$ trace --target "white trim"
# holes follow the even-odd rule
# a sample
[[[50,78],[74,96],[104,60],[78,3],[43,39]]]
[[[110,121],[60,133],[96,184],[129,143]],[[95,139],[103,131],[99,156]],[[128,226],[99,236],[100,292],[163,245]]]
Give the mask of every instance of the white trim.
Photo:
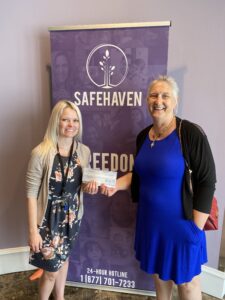
[[[171,21],[164,21],[160,22],[148,22],[128,23],[123,23],[105,24],[85,25],[80,25],[70,26],[64,25],[66,26],[51,26],[47,29],[50,31],[63,31],[76,30],[99,29],[118,28],[124,28],[143,27],[154,27],[171,26]]]
[[[15,248],[0,249],[0,275],[17,272],[33,270],[36,268],[28,264],[29,256],[29,247],[18,247]],[[225,294],[225,272],[220,271],[216,269],[207,266],[203,266],[202,269],[201,277],[202,291],[207,294],[222,299]],[[68,285],[71,285],[89,288],[97,288],[103,290],[109,290],[128,293],[148,295],[154,295],[154,293],[139,290],[123,289],[92,285],[86,284],[85,285],[80,283],[67,282]]]
[[[0,249],[0,275],[17,272],[23,271],[27,271],[35,269],[35,267],[28,264],[29,256],[29,247],[16,247],[18,248],[14,248]]]
[[[201,279],[202,291],[205,293],[218,298],[223,299],[223,297],[225,294],[225,273],[216,269],[208,267],[209,266],[203,266],[202,268]]]

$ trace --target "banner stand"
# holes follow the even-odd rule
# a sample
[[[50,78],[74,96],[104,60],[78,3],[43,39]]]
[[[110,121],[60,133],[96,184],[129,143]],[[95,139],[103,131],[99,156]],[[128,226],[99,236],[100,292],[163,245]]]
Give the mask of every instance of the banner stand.
[[[171,22],[165,22],[155,22],[112,24],[49,27],[51,42],[52,98],[52,106],[63,98],[72,101],[81,109],[84,130],[83,143],[90,147],[92,153],[91,167],[97,169],[116,171],[119,177],[132,170],[134,159],[136,135],[151,122],[146,104],[146,97],[148,85],[158,75],[167,73],[168,47],[169,29]],[[136,206],[131,200],[129,191],[121,191],[109,198],[99,194],[93,195],[84,195],[84,214],[79,235],[70,259],[67,284],[76,286],[101,289],[143,295],[154,295],[154,284],[151,276],[139,269],[139,264],[135,257],[134,249]]]

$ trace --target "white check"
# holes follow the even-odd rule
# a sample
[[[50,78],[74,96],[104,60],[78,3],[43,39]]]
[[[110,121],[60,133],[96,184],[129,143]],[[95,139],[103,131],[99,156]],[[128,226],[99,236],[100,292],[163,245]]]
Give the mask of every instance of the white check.
[[[117,176],[117,172],[112,171],[108,171],[89,168],[83,168],[83,173],[82,180],[83,182],[96,181],[98,185],[104,184],[108,187],[115,187],[116,183]]]

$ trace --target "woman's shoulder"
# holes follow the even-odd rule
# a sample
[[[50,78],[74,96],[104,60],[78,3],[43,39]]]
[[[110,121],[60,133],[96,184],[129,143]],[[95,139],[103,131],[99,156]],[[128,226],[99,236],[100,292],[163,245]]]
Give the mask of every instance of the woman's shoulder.
[[[142,137],[147,135],[149,131],[152,126],[153,125],[150,125],[148,126],[143,129],[138,133],[137,138]]]
[[[55,149],[52,147],[47,147],[45,143],[42,141],[41,143],[36,146],[32,149],[30,157],[30,161],[34,163],[38,163],[42,165],[46,164],[50,159],[54,157],[56,153],[56,149]]]
[[[146,127],[139,132],[137,136],[137,142],[144,140],[148,134],[149,131],[152,125],[150,125]]]
[[[30,156],[28,166],[28,171],[34,170],[39,171],[43,168],[44,163],[43,163],[44,161],[42,153],[42,147],[41,142],[40,144],[33,148],[30,154]]]
[[[202,127],[198,124],[185,119],[182,120],[182,124],[183,130],[184,130],[188,133],[193,135],[197,137],[205,137],[206,135]]]
[[[138,152],[146,137],[147,136],[150,129],[152,125],[150,125],[148,126],[139,132],[136,139],[136,146],[137,152]]]
[[[31,154],[36,156],[38,157],[42,157],[44,152],[46,154],[56,153],[56,148],[55,150],[52,146],[48,145],[45,145],[47,144],[43,141],[40,143],[32,149]]]
[[[90,152],[90,148],[86,145],[79,141],[77,143],[77,151],[81,151],[80,152],[89,154]]]
[[[39,157],[39,159],[41,158],[41,154],[43,149],[43,142],[42,142],[36,146],[32,149],[31,154],[32,157],[36,157],[38,159]]]

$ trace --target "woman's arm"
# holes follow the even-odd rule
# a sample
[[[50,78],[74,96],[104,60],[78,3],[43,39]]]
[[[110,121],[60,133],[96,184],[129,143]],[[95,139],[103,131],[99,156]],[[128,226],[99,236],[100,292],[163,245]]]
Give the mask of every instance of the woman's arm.
[[[207,137],[201,128],[195,128],[195,132],[193,128],[193,135],[196,134],[195,138],[192,139],[191,149],[190,154],[190,162],[192,170],[193,180],[194,193],[193,202],[193,209],[205,214],[209,214],[211,209],[212,201],[215,189],[216,179],[216,172],[214,160],[213,156]]]
[[[29,245],[32,251],[37,252],[39,252],[42,247],[42,239],[38,231],[37,222],[37,199],[31,198],[29,198],[27,199],[28,203],[28,223]]]
[[[102,194],[103,194],[109,197],[113,195],[118,191],[121,190],[125,190],[129,189],[130,185],[131,185],[132,173],[130,172],[125,175],[117,179],[115,188],[110,188],[104,185],[101,185],[100,189]]]
[[[42,247],[42,239],[39,233],[38,228],[38,222],[37,217],[38,213],[37,208],[37,199],[40,188],[42,182],[43,172],[43,167],[42,160],[40,155],[38,155],[37,147],[32,151],[27,170],[26,177],[26,192],[27,196],[28,218],[28,240],[31,250],[35,252],[39,252]]]
[[[212,153],[207,137],[204,132],[200,127],[195,126],[191,133],[196,137],[192,139],[192,145],[190,153],[190,158],[193,174],[194,191],[193,204],[193,220],[197,226],[201,229],[203,229],[209,215],[211,207],[214,191],[215,191],[216,175],[215,165]]]

